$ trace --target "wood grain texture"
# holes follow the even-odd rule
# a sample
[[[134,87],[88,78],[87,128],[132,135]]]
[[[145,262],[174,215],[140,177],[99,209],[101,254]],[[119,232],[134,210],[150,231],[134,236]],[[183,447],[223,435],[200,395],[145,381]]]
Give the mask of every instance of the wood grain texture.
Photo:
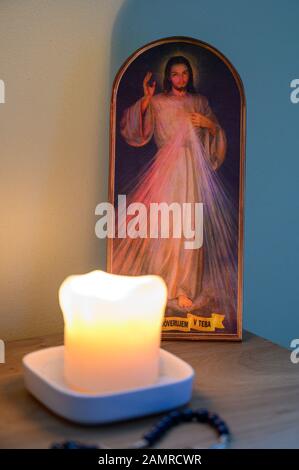
[[[191,364],[196,373],[191,407],[206,407],[222,416],[227,422],[233,433],[232,448],[299,448],[299,365],[291,364],[289,351],[251,334],[245,333],[243,343],[163,341],[162,347],[180,357]],[[74,439],[87,443],[103,443],[110,447],[126,447],[138,439],[159,419],[160,415],[124,422],[94,427],[87,427],[73,424],[56,416],[38,402],[26,391],[23,381],[21,360],[26,353],[46,347],[62,344],[62,335],[11,342],[6,345],[6,364],[0,364],[0,448],[48,448],[53,442]],[[215,441],[214,431],[203,425],[193,424],[185,424],[171,431],[159,444],[158,448],[183,448],[195,445],[206,447]]]

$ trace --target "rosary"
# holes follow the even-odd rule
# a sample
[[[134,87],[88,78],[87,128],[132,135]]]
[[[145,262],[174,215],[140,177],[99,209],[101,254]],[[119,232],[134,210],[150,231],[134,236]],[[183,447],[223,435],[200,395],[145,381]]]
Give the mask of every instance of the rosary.
[[[154,425],[154,427],[139,440],[128,448],[135,449],[144,449],[149,448],[156,444],[170,429],[182,423],[195,422],[208,424],[210,426],[217,432],[218,438],[218,442],[210,447],[210,449],[225,449],[228,447],[231,436],[229,428],[223,420],[216,414],[204,409],[193,410],[189,408],[181,411],[177,410],[173,411],[166,415]],[[74,441],[67,441],[62,443],[56,443],[51,446],[52,449],[109,449],[109,447],[90,445],[88,445]],[[199,449],[199,447],[192,447],[192,449]]]

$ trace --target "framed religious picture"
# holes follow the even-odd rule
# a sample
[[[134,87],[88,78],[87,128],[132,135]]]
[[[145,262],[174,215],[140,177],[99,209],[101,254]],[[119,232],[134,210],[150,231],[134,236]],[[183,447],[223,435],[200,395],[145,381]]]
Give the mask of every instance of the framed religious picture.
[[[240,340],[242,327],[243,227],[243,212],[245,141],[245,96],[241,80],[235,68],[223,54],[210,45],[195,39],[183,37],[173,37],[158,40],[146,45],[130,56],[120,69],[114,81],[111,102],[110,178],[109,201],[113,208],[113,224],[109,226],[107,271],[118,274],[131,275],[153,274],[161,276],[167,285],[168,297],[162,331],[162,339],[213,339]]]

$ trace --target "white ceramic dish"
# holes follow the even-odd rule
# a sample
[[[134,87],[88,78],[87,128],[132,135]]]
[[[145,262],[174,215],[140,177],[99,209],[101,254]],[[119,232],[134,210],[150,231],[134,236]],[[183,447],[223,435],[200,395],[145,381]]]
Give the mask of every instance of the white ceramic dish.
[[[27,388],[38,400],[55,413],[72,421],[84,424],[98,424],[124,420],[157,413],[176,408],[189,402],[191,397],[194,372],[191,366],[176,356],[160,348],[160,373],[158,381],[151,386],[111,393],[92,395],[71,390],[64,381],[63,370],[63,346],[59,346],[40,350],[26,355],[23,360],[25,383]]]

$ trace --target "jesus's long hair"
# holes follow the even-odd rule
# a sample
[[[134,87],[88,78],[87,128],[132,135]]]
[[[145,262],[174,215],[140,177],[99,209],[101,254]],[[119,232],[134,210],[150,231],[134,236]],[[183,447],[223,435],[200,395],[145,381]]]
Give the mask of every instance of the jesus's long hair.
[[[194,87],[193,78],[193,72],[189,60],[182,56],[172,56],[168,61],[165,68],[164,74],[163,87],[164,93],[169,93],[172,89],[172,84],[170,79],[170,75],[172,66],[182,64],[186,66],[188,70],[189,74],[189,80],[187,86],[187,92],[188,92],[192,94],[196,93],[196,91]]]

